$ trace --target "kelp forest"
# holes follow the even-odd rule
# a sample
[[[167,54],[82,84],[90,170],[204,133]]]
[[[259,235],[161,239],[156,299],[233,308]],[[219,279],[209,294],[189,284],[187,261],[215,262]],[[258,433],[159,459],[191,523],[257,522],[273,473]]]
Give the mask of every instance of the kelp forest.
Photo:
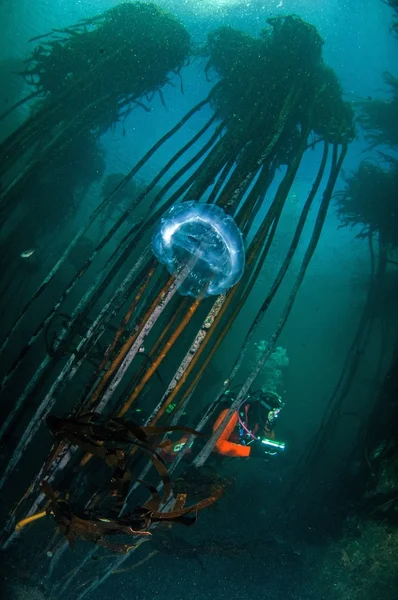
[[[212,28],[202,46],[196,43],[182,20],[152,2],[126,2],[63,28],[55,29],[31,39],[28,56],[15,75],[25,92],[0,115],[0,128],[17,113],[24,116],[0,141],[1,381],[1,546],[5,564],[23,564],[24,578],[16,567],[6,566],[12,586],[39,589],[37,598],[91,598],[109,584],[116,586],[127,574],[143,577],[158,555],[197,561],[251,556],[254,548],[230,530],[228,539],[210,535],[195,543],[193,536],[211,514],[223,518],[236,495],[234,479],[214,462],[214,452],[230,421],[275,358],[287,320],[295,318],[294,307],[330,212],[368,248],[370,277],[363,284],[365,299],[347,355],[340,357],[341,375],[330,390],[320,425],[300,456],[276,509],[269,508],[270,538],[255,541],[257,550],[296,567],[299,559],[290,539],[281,554],[278,534],[289,529],[301,539],[305,530],[319,531],[327,510],[334,509],[332,524],[306,543],[324,544],[326,557],[312,576],[331,588],[343,554],[346,567],[331,598],[390,597],[394,575],[390,562],[397,538],[398,460],[397,424],[398,354],[396,311],[398,296],[398,114],[398,74],[384,73],[391,98],[347,100],[337,76],[324,57],[324,41],[314,25],[297,15],[269,16],[256,37],[227,24]],[[172,85],[183,95],[185,74],[192,64],[201,69],[212,87],[126,171],[109,172],[101,138],[143,112],[156,121],[155,101],[166,109],[165,90]],[[300,166],[312,155],[313,175],[273,277],[261,277],[275,250]],[[376,339],[380,388],[367,400],[368,414],[358,416],[348,400],[370,344]],[[234,349],[234,361],[219,376],[198,411],[198,390],[201,396],[226,343]],[[355,421],[356,435],[348,456],[335,455],[336,433],[343,418]],[[360,134],[376,158],[363,159],[354,170],[344,168],[347,152]],[[360,574],[374,559],[358,546],[359,529],[363,543],[378,548],[379,563],[364,582]],[[151,178],[139,176],[170,146],[174,149]],[[326,461],[334,462],[339,476],[319,487]],[[390,0],[391,36],[397,36],[398,4]],[[231,399],[221,421],[209,429],[225,396]],[[266,339],[254,362],[250,359],[259,336]],[[232,339],[239,322],[240,344]]]

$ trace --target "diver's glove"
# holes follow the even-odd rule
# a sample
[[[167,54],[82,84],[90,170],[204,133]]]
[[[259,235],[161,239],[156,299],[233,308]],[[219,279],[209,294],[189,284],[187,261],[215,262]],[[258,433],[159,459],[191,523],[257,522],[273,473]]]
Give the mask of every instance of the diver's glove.
[[[259,457],[264,456],[274,456],[284,451],[286,446],[285,442],[275,440],[264,437],[263,439],[258,438],[251,446],[251,451],[250,456],[254,456]]]
[[[262,441],[254,441],[250,446],[250,453],[249,458],[260,458],[264,460],[269,460],[269,452],[267,448],[260,442]]]

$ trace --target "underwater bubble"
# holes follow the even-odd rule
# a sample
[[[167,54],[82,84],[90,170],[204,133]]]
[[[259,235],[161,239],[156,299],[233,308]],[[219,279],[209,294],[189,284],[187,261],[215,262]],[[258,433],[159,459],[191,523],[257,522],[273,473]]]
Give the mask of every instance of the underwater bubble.
[[[219,206],[202,204],[192,201],[188,201],[174,206],[164,215],[157,226],[152,239],[152,246],[153,252],[159,261],[167,266],[168,271],[172,274],[177,274],[193,260],[193,265],[191,270],[179,286],[179,294],[198,297],[205,288],[204,296],[217,295],[226,291],[239,281],[244,271],[245,263],[245,249],[242,235],[233,218],[226,214]]]

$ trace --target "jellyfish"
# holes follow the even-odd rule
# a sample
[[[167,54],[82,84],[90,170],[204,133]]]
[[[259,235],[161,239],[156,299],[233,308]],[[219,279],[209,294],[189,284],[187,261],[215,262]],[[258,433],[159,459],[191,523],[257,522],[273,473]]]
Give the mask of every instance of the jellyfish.
[[[174,275],[179,274],[191,261],[192,267],[179,285],[180,295],[197,297],[201,294],[208,296],[218,295],[228,290],[239,281],[244,271],[245,263],[245,250],[243,237],[233,218],[225,213],[223,209],[215,205],[200,204],[193,201],[188,201],[172,207],[159,222],[155,230],[152,241],[152,251],[161,263],[165,264],[169,272]]]

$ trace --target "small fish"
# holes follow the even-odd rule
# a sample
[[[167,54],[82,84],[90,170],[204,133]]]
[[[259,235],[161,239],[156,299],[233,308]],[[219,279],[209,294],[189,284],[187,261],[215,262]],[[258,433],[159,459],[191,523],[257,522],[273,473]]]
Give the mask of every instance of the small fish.
[[[22,252],[20,255],[21,258],[26,259],[30,257],[34,254],[35,250],[36,249],[31,248]]]

